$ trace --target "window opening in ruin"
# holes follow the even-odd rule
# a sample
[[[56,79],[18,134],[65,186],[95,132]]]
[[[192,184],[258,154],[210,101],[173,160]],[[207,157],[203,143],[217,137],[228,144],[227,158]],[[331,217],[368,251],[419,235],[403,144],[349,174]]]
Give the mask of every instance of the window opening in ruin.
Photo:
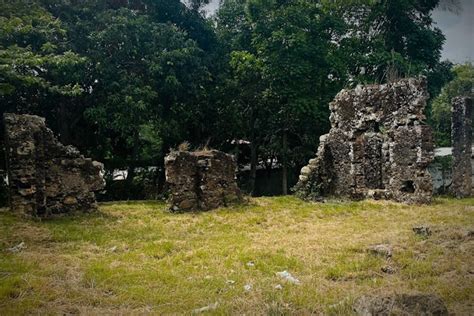
[[[415,191],[415,189],[414,182],[410,180],[408,181],[404,181],[401,188],[401,191],[407,193],[414,193]]]
[[[381,131],[380,123],[379,122],[375,122],[374,125],[374,132],[376,133],[380,133]]]

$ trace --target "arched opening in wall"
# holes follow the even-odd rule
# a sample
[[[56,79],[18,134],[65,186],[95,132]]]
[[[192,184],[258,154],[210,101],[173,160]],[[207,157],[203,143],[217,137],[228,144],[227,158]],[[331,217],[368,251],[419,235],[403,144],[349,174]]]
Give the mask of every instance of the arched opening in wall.
[[[414,183],[412,180],[407,180],[402,183],[401,192],[409,193],[413,193],[415,192],[415,188]]]

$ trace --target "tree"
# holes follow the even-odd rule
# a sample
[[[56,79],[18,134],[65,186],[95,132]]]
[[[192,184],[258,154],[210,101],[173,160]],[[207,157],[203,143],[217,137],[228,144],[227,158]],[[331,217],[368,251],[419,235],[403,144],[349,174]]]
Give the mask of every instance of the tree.
[[[224,131],[222,141],[244,139],[249,141],[250,151],[250,176],[247,190],[253,195],[255,194],[255,185],[257,166],[261,158],[261,149],[268,136],[268,123],[271,112],[264,98],[264,93],[267,88],[267,84],[264,80],[263,75],[262,61],[256,56],[256,51],[252,44],[252,31],[251,22],[246,11],[246,1],[240,0],[225,0],[216,14],[217,33],[219,37],[224,66],[222,70],[224,74],[221,78],[220,100],[217,104],[221,118],[217,123],[217,130]]]
[[[194,1],[195,5],[188,7],[179,0],[89,1],[41,0],[44,6],[65,25],[73,49],[89,59],[82,78],[86,83],[85,94],[74,99],[75,108],[81,109],[80,117],[85,113],[84,128],[95,136],[83,138],[84,147],[92,156],[105,162],[107,168],[128,167],[133,171],[134,167],[151,164],[162,166],[162,159],[169,148],[185,140],[197,143],[207,136],[206,116],[212,112],[212,77],[217,72],[214,60],[216,37],[211,24],[197,10],[206,1]],[[164,182],[163,170],[159,169],[158,182]],[[77,104],[86,104],[79,108]],[[134,177],[131,171],[130,180]]]
[[[317,148],[319,136],[329,129],[328,104],[341,88],[357,83],[390,81],[393,77],[423,74],[428,76],[430,93],[435,96],[451,78],[450,63],[439,63],[440,50],[444,39],[439,30],[435,28],[429,15],[439,0],[320,0],[224,0],[215,18],[207,19],[200,10],[207,0],[109,0],[105,1],[29,0],[0,3],[0,94],[1,110],[44,115],[63,143],[78,145],[85,153],[105,162],[108,168],[129,167],[131,182],[135,167],[153,165],[163,168],[163,158],[169,148],[187,140],[195,147],[207,143],[215,148],[228,149],[235,138],[250,140],[251,180],[250,191],[254,191],[257,166],[268,161],[275,162],[283,168],[282,192],[287,193],[289,170],[302,166]],[[157,182],[162,183],[164,179],[162,171]]]
[[[439,5],[439,0],[382,0],[378,1],[349,1],[342,6],[333,5],[332,10],[343,16],[347,26],[347,32],[340,40],[341,45],[348,51],[347,59],[351,61],[348,68],[354,83],[365,82],[384,82],[402,77],[415,76],[421,74],[425,74],[437,67],[441,54],[441,50],[445,39],[441,31],[432,24],[431,12]]]
[[[0,114],[6,111],[11,111],[35,113],[51,118],[51,114],[58,112],[58,108],[51,100],[58,97],[70,97],[80,95],[85,88],[81,85],[81,78],[77,76],[78,69],[86,63],[86,59],[70,50],[67,44],[68,40],[66,32],[61,22],[55,18],[36,1],[28,1],[8,2],[2,1],[0,5],[0,102],[3,106]]]
[[[341,76],[338,75],[342,63],[337,52],[337,46],[330,40],[342,30],[339,19],[325,11],[319,4],[312,1],[256,1],[249,1],[248,11],[254,26],[252,41],[258,56],[263,62],[263,77],[269,84],[265,93],[267,102],[272,105],[272,135],[278,135],[279,139],[273,138],[273,146],[283,170],[282,187],[283,195],[288,192],[287,169],[303,164],[307,157],[316,147],[319,136],[328,130],[328,103],[342,86]]]
[[[264,143],[268,130],[268,122],[265,118],[271,117],[271,112],[264,99],[265,83],[262,77],[262,62],[254,55],[245,51],[235,51],[231,53],[231,64],[233,76],[231,83],[235,88],[237,98],[231,104],[237,108],[238,122],[242,131],[247,131],[247,133],[238,132],[235,136],[246,137],[250,142],[251,155],[250,160],[251,167],[250,172],[249,190],[253,195],[255,191],[256,172],[259,159],[258,154],[259,147]]]
[[[194,41],[187,38],[186,33],[171,24],[153,22],[149,16],[135,13],[133,10],[122,8],[117,10],[108,10],[97,17],[96,24],[100,26],[91,35],[92,48],[91,59],[95,65],[93,73],[96,79],[93,88],[96,101],[94,106],[87,111],[88,118],[95,122],[100,134],[107,140],[101,144],[102,154],[116,163],[129,166],[131,178],[135,167],[139,165],[159,164],[169,146],[186,137],[186,129],[193,120],[197,109],[193,107],[201,93],[201,84],[208,79],[207,67],[202,63],[202,52]]]
[[[451,146],[451,109],[452,107],[451,102],[454,97],[461,96],[474,97],[474,67],[471,63],[457,65],[452,68],[454,79],[445,85],[442,89],[442,91],[438,97],[433,100],[432,111],[431,124],[434,128],[436,144],[439,146]]]

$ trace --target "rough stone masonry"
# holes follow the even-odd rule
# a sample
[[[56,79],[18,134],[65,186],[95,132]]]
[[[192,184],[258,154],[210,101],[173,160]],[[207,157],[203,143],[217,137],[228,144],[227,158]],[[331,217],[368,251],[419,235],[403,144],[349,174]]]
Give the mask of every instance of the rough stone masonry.
[[[472,121],[473,111],[472,98],[464,97],[457,97],[452,100],[452,140],[453,150],[452,179],[451,190],[454,195],[459,198],[472,196],[472,169],[471,165],[472,147]]]
[[[77,211],[83,211],[88,212],[96,209],[96,201],[94,192],[103,189],[104,183],[101,173],[103,168],[102,164],[83,157],[75,147],[62,145],[56,138],[51,130],[46,127],[44,118],[31,115],[4,114],[7,163],[11,211],[18,214],[31,217],[48,217],[52,215]]]
[[[233,156],[227,154],[216,150],[191,152],[187,151],[173,151],[165,158],[166,178],[170,188],[170,201],[172,211],[210,210],[230,203],[239,201],[241,198],[241,194],[236,182],[236,163]]]
[[[429,126],[424,124],[425,117],[423,113],[428,97],[425,78],[417,79],[410,78],[387,84],[360,86],[351,90],[341,90],[330,105],[331,115],[331,131],[321,137],[316,158],[310,160],[309,164],[302,168],[299,180],[294,190],[301,198],[317,200],[327,196],[346,197],[352,199],[374,198],[379,199],[392,199],[396,201],[411,203],[429,203],[432,196],[432,180],[427,168],[433,158],[433,149],[432,132]]]

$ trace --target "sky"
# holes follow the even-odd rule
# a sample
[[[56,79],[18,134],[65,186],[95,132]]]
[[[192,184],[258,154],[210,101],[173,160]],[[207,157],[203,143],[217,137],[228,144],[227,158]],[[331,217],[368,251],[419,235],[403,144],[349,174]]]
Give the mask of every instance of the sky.
[[[446,38],[446,41],[443,48],[442,59],[448,59],[456,63],[463,63],[467,61],[474,62],[474,0],[459,0],[460,5],[460,9],[458,13],[454,13],[444,10],[440,10],[438,9],[433,12],[433,18],[435,22],[435,25],[441,29]],[[206,8],[209,12],[214,12],[217,8],[220,0],[213,0]]]
[[[436,26],[441,29],[446,38],[446,41],[443,48],[443,59],[448,59],[454,62],[460,63],[468,61],[474,62],[474,0],[459,0],[461,8],[459,14],[457,14],[447,11],[436,10],[433,14],[433,18],[436,23]]]

